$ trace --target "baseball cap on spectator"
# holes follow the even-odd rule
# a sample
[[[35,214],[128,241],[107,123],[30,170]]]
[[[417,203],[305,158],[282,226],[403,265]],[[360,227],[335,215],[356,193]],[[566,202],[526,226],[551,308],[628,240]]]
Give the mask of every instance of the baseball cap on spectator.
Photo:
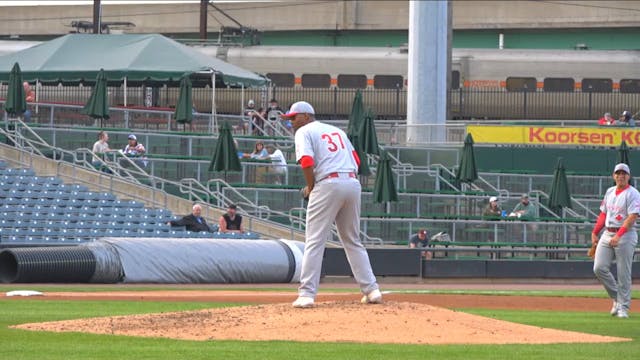
[[[620,163],[616,165],[614,169],[614,173],[618,171],[624,171],[628,174],[630,174],[630,170],[627,164],[621,163]]]
[[[521,198],[524,199],[525,198],[529,198],[529,195],[527,193],[523,193],[525,194],[522,194]]]
[[[421,229],[417,232],[421,235],[426,235],[427,233],[426,229]]]
[[[492,202],[497,202],[498,200],[498,198],[494,196],[493,196],[489,198],[489,201]]]
[[[129,140],[136,140],[137,142],[137,137],[133,134],[130,134],[128,137]]]
[[[291,118],[300,113],[312,114],[313,116],[315,113],[314,108],[308,103],[304,101],[301,101],[294,103],[286,114],[281,115],[282,117],[287,118]]]

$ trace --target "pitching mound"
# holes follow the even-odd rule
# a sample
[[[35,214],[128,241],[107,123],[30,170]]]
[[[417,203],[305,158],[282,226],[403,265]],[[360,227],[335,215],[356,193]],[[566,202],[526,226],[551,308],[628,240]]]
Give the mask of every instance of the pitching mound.
[[[288,304],[274,304],[170,313],[109,317],[17,325],[13,328],[38,331],[79,332],[206,341],[219,339],[246,340],[278,340],[316,342],[343,342],[421,344],[512,344],[585,343],[630,341],[627,339],[542,328],[497,320],[422,304],[389,301],[381,305],[363,305],[356,302],[333,301],[318,303],[314,309],[294,309]]]

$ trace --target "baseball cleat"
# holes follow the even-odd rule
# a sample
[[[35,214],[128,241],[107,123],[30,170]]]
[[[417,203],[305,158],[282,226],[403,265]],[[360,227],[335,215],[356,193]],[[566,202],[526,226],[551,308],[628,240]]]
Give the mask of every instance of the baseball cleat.
[[[365,304],[369,303],[370,304],[378,304],[382,303],[382,296],[381,292],[377,289],[372,291],[368,294],[363,296],[362,300],[361,298],[361,303]]]
[[[617,302],[615,301],[613,301],[613,305],[610,311],[611,316],[615,316],[617,315],[619,311],[619,307]]]
[[[310,308],[314,306],[314,298],[310,297],[303,296],[299,296],[291,305],[295,308]]]
[[[620,318],[629,318],[629,316],[626,310],[622,309],[618,309],[617,313],[617,317]]]

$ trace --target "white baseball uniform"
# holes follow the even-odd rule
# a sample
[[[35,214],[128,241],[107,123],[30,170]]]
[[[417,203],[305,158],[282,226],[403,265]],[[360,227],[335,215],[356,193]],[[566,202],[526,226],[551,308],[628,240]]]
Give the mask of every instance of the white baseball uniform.
[[[634,253],[637,242],[637,232],[635,222],[620,239],[616,247],[610,246],[609,242],[630,214],[640,214],[640,193],[634,187],[630,186],[616,195],[616,186],[607,189],[599,210],[606,213],[605,230],[601,236],[596,249],[594,264],[594,272],[596,276],[603,285],[611,298],[616,301],[621,309],[628,311],[631,299],[632,265]],[[617,265],[617,282],[610,270],[614,257]]]
[[[313,157],[315,185],[309,196],[306,220],[306,240],[301,272],[300,296],[315,298],[318,290],[325,245],[326,241],[331,238],[331,228],[334,221],[354,276],[362,291],[365,295],[379,288],[372,270],[367,252],[360,240],[359,234],[360,224],[361,187],[357,177],[358,166],[353,154],[354,149],[344,132],[338,128],[315,120],[297,129],[295,136],[296,160],[300,161],[303,156]]]

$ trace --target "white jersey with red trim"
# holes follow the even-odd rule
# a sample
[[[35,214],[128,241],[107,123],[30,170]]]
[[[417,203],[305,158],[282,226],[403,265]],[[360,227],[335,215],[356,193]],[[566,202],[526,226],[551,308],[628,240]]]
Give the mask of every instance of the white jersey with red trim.
[[[629,214],[640,214],[640,194],[636,188],[630,186],[617,195],[616,194],[616,186],[609,188],[606,192],[603,200],[600,206],[600,210],[606,214],[605,227],[621,227]],[[636,231],[635,222],[628,231]]]
[[[314,159],[314,176],[317,182],[334,172],[357,172],[358,166],[353,155],[354,150],[353,146],[346,136],[345,132],[334,126],[317,121],[313,121],[297,129],[295,136],[296,161],[299,162],[302,157],[309,156]]]

